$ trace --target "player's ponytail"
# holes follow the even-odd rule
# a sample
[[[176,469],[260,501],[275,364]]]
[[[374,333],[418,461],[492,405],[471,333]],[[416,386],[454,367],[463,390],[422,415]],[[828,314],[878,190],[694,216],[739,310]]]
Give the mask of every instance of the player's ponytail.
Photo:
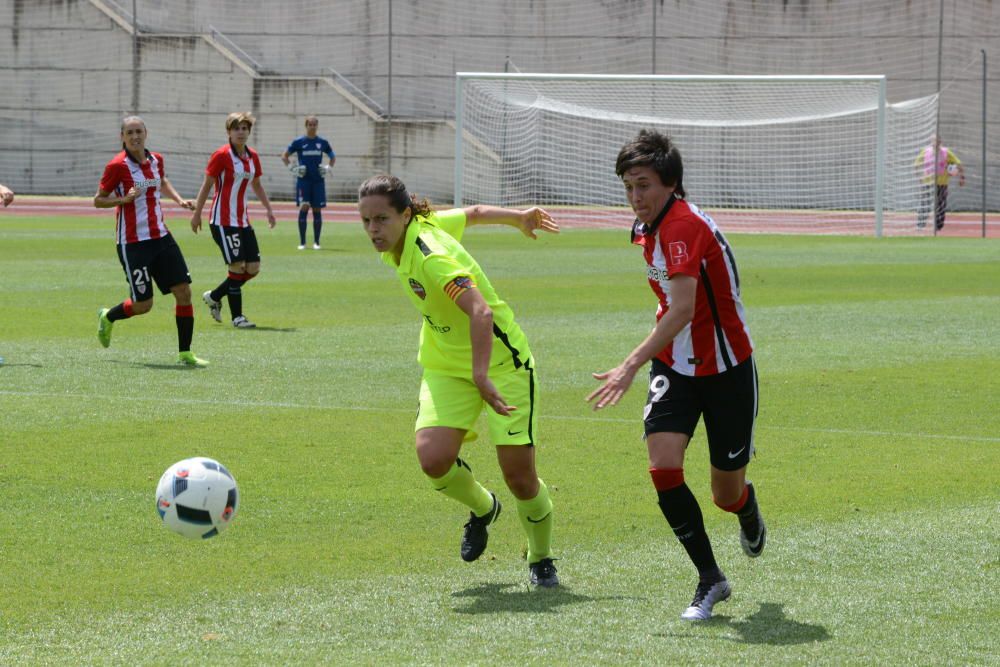
[[[431,204],[427,199],[418,197],[407,192],[405,184],[397,177],[387,174],[379,174],[371,177],[361,184],[358,191],[359,199],[369,196],[378,195],[385,196],[394,210],[398,213],[402,213],[410,206],[413,215],[426,216],[432,212]]]

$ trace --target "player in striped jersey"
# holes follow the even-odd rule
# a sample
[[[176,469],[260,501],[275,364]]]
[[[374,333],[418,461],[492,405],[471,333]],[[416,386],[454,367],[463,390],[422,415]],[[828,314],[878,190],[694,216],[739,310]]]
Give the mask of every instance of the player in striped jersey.
[[[528,539],[529,583],[550,588],[559,584],[551,553],[552,505],[547,488],[537,475],[534,462],[537,425],[535,364],[525,335],[515,321],[511,308],[499,298],[482,269],[460,243],[466,224],[505,224],[519,228],[527,237],[536,238],[535,231],[558,232],[558,226],[545,211],[535,207],[524,211],[483,206],[434,212],[427,201],[411,197],[399,178],[382,174],[369,179],[359,187],[359,209],[365,230],[384,262],[394,268],[406,294],[423,318],[418,359],[423,369],[416,426],[416,451],[421,467],[434,489],[471,509],[459,553],[466,562],[477,560],[487,546],[488,528],[498,517],[502,506],[496,496],[479,484],[467,463],[458,457],[464,441],[476,440],[475,423],[486,405],[488,427],[507,486],[514,496],[520,521]]]
[[[758,386],[751,341],[740,294],[740,281],[732,249],[711,218],[685,199],[682,158],[670,138],[655,131],[643,130],[620,150],[615,167],[637,219],[632,230],[632,242],[643,248],[648,281],[658,300],[655,329],[615,368],[593,376],[603,384],[588,396],[597,409],[617,404],[642,366],[652,361],[644,424],[652,480],[664,516],[698,570],[700,579],[692,603],[681,615],[686,620],[710,619],[714,603],[730,597],[730,586],[714,557],[698,502],[684,481],[683,465],[685,452],[700,417],[704,420],[710,452],[712,489],[715,504],[739,517],[741,546],[749,557],[759,557],[765,543],[766,532],[753,485],[745,479],[746,468],[753,453]]]
[[[172,293],[176,301],[175,312],[179,348],[178,363],[195,367],[207,366],[208,362],[198,358],[190,351],[194,324],[190,285],[191,279],[183,255],[166,226],[160,204],[161,190],[183,208],[193,209],[192,203],[179,195],[167,178],[162,155],[146,149],[147,130],[143,120],[136,115],[124,118],[121,127],[123,149],[106,166],[94,199],[95,208],[116,208],[116,235],[118,255],[130,287],[130,297],[112,308],[104,308],[99,311],[98,339],[104,347],[110,346],[113,322],[149,312],[153,305],[153,281],[163,294]]]
[[[249,112],[233,112],[227,117],[226,126],[229,142],[215,151],[210,158],[202,186],[198,194],[191,220],[191,228],[196,234],[202,226],[201,213],[214,184],[215,190],[210,219],[211,235],[221,251],[228,268],[228,275],[214,290],[204,292],[203,298],[215,320],[221,322],[221,301],[223,294],[227,296],[233,326],[239,328],[252,328],[256,326],[242,314],[242,287],[260,272],[260,254],[257,239],[248,214],[248,191],[252,189],[266,211],[269,228],[273,228],[276,222],[268,196],[260,181],[262,170],[259,156],[247,143],[255,119]]]

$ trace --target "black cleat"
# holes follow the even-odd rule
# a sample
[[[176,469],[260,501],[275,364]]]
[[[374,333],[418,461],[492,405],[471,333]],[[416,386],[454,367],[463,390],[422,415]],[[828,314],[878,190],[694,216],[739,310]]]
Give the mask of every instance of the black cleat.
[[[754,504],[756,509],[754,515],[747,519],[740,517],[740,523],[741,527],[739,536],[741,546],[746,555],[752,558],[760,557],[766,543],[766,527],[755,497]],[[752,482],[748,482],[751,492],[754,493]]]
[[[488,540],[488,526],[494,522],[499,517],[502,507],[495,494],[491,493],[493,500],[493,507],[484,517],[477,517],[474,513],[470,513],[470,520],[464,525],[465,529],[461,545],[461,558],[467,562],[472,562],[478,559],[486,548]]]
[[[551,588],[559,585],[559,580],[556,569],[551,558],[544,558],[537,562],[529,564],[530,576],[530,585],[545,588]]]

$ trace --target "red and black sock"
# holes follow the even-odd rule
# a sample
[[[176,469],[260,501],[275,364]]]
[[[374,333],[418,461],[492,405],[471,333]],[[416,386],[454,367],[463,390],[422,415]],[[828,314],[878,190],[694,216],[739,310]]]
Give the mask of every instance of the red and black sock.
[[[214,301],[218,302],[222,300],[223,296],[227,295],[233,286],[241,287],[243,282],[242,276],[245,274],[237,274],[230,271],[227,276],[216,288],[211,291],[210,296]]]
[[[179,352],[185,352],[190,351],[191,343],[193,336],[194,317],[193,314],[193,306],[189,304],[185,306],[176,305],[175,310],[175,316],[178,335]]]
[[[753,536],[758,534],[760,529],[758,518],[758,508],[756,496],[754,488],[752,484],[746,484],[739,500],[731,505],[722,505],[715,503],[723,510],[737,515],[739,522],[744,533],[749,536]]]
[[[230,271],[224,281],[209,294],[214,301],[220,301],[224,293],[227,297],[230,310],[231,318],[234,319],[242,315],[242,287],[247,274],[243,273],[238,274]]]
[[[696,499],[684,481],[683,469],[669,469],[651,468],[650,473],[659,498],[659,505],[665,518],[697,569],[702,581],[718,581],[725,578],[716,562],[709,539],[704,527],[703,516]]]
[[[107,319],[112,322],[129,318],[133,316],[133,303],[131,299],[127,299],[110,309],[107,314]]]

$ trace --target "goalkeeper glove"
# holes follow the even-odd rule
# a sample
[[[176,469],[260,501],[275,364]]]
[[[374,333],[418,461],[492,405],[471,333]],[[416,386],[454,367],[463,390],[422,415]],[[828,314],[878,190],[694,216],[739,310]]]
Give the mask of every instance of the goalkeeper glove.
[[[289,171],[294,174],[298,177],[304,177],[307,170],[306,166],[302,165],[297,165],[289,164]]]
[[[329,165],[322,165],[320,168],[320,174],[321,178],[325,179],[329,173],[330,169]]]

